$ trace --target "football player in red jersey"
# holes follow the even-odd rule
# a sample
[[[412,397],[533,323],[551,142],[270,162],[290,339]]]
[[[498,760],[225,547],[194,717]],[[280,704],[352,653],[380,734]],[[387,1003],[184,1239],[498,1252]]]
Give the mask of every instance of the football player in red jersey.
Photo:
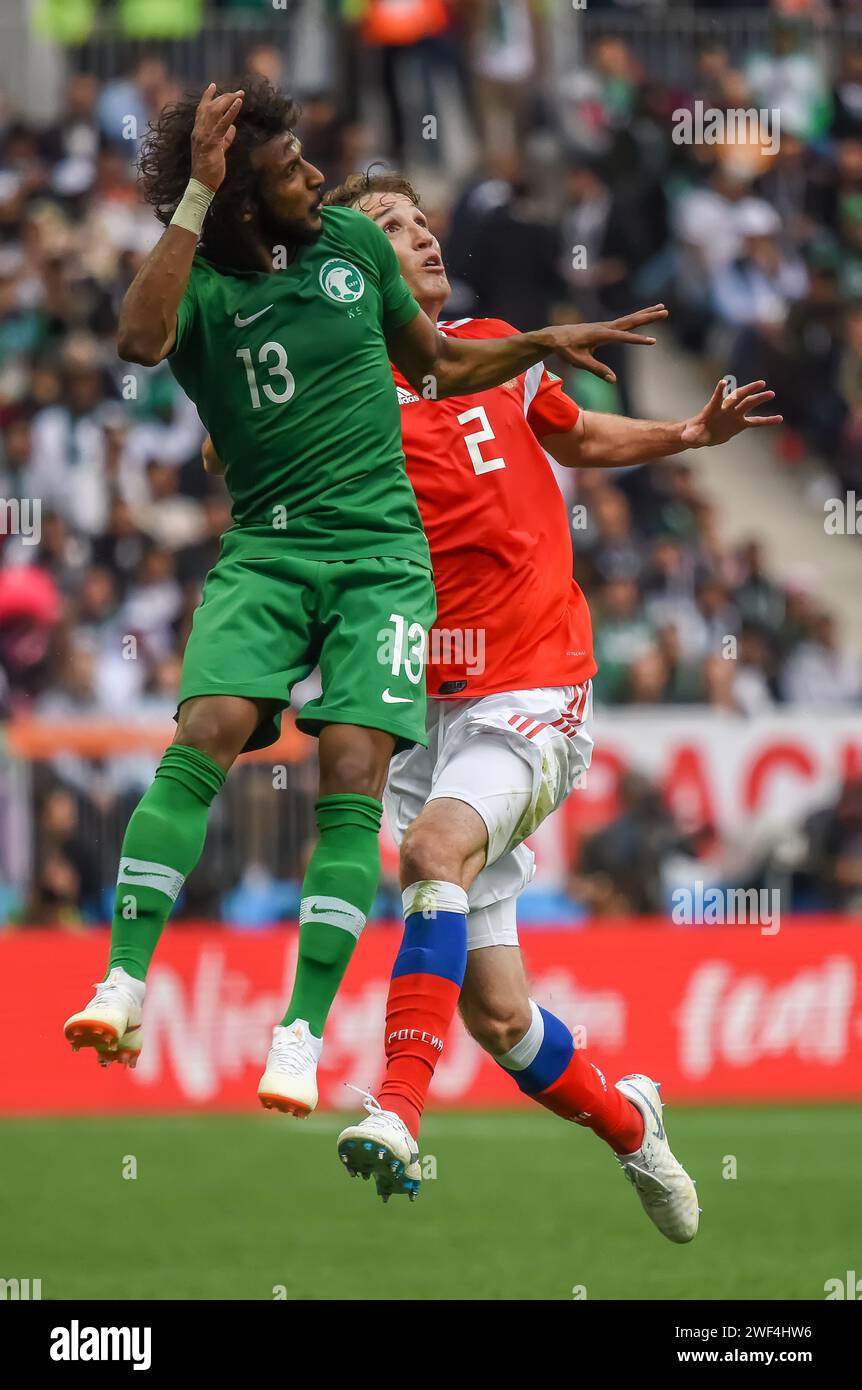
[[[781,417],[750,413],[775,395],[759,380],[728,393],[722,379],[697,417],[675,422],[637,420],[580,410],[541,363],[501,386],[467,397],[436,400],[432,380],[421,395],[396,371],[405,457],[431,550],[439,612],[427,655],[429,747],[414,747],[393,759],[385,801],[391,827],[400,844],[405,934],[393,971],[386,1016],[386,1075],[377,1099],[366,1097],[368,1116],[339,1136],[339,1156],[350,1172],[374,1176],[380,1196],[419,1192],[418,1130],[427,1090],[457,1003],[468,1030],[531,1098],[563,1117],[590,1127],[611,1146],[656,1227],[676,1243],[693,1239],[699,1213],[693,1182],[668,1148],[657,1084],[637,1073],[612,1086],[576,1046],[567,1025],[531,1000],[517,937],[516,899],[533,875],[533,856],[524,841],[564,801],[591,763],[591,678],[596,672],[586,600],[572,577],[573,557],[567,510],[546,455],[569,467],[619,467],[726,442],[745,429],[781,423]],[[434,322],[451,292],[441,254],[412,186],[398,174],[352,175],[327,201],[360,208],[390,237],[408,287]],[[491,338],[518,331],[500,320],[462,319],[437,325],[447,337]]]

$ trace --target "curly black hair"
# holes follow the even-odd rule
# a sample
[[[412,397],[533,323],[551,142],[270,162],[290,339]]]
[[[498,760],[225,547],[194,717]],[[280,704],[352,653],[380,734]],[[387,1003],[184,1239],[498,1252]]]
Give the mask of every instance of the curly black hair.
[[[265,78],[254,76],[236,83],[245,93],[242,107],[236,119],[236,136],[226,156],[226,176],[213,201],[205,222],[202,247],[214,260],[229,263],[241,237],[241,217],[256,201],[258,178],[249,158],[252,151],[283,132],[296,130],[301,110],[292,98],[274,88]],[[151,123],[142,143],[138,164],[140,185],[145,201],[151,205],[160,221],[167,226],[181,199],[191,176],[191,136],[201,92],[164,108],[155,123]]]

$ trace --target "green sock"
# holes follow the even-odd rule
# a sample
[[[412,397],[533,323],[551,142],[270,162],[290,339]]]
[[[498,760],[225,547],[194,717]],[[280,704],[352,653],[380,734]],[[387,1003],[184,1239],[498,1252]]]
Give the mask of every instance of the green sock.
[[[210,804],[225,781],[225,772],[208,754],[191,747],[173,744],[165,751],[152,784],[132,814],[123,841],[112,926],[108,973],[117,966],[143,981],[161,933],[184,880],[198,862],[204,845]]]
[[[306,1020],[313,1035],[322,1037],[326,1019],[373,902],[380,875],[379,834],[383,809],[380,802],[368,796],[340,794],[321,797],[314,806],[320,837],[307,868],[302,887],[298,962],[292,996],[282,1023],[286,1026],[298,1018]]]

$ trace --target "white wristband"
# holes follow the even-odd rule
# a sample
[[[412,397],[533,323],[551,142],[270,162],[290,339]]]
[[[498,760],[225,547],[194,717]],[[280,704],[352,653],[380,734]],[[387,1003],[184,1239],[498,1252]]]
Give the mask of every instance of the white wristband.
[[[205,218],[216,192],[192,177],[171,219],[170,225],[176,225],[192,232],[199,238]]]

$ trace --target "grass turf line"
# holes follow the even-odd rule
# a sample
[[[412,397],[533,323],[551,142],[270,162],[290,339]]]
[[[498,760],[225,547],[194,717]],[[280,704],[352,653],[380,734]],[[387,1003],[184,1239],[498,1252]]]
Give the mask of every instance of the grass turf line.
[[[436,1159],[438,1179],[426,1182],[416,1204],[395,1198],[384,1208],[370,1185],[342,1173],[333,1142],[345,1116],[321,1115],[301,1123],[273,1115],[45,1119],[0,1121],[3,1182],[0,1191],[0,1278],[42,1278],[43,1298],[272,1299],[275,1286],[284,1285],[289,1299],[572,1299],[575,1286],[585,1286],[588,1299],[823,1299],[825,1281],[858,1267],[862,1238],[857,1198],[862,1116],[855,1107],[769,1107],[672,1108],[668,1116],[672,1144],[696,1179],[703,1212],[701,1233],[691,1247],[674,1247],[653,1229],[606,1147],[590,1133],[542,1112],[428,1114],[421,1149]],[[128,1155],[137,1161],[137,1179],[122,1178]],[[729,1155],[736,1159],[737,1179],[724,1179]]]

